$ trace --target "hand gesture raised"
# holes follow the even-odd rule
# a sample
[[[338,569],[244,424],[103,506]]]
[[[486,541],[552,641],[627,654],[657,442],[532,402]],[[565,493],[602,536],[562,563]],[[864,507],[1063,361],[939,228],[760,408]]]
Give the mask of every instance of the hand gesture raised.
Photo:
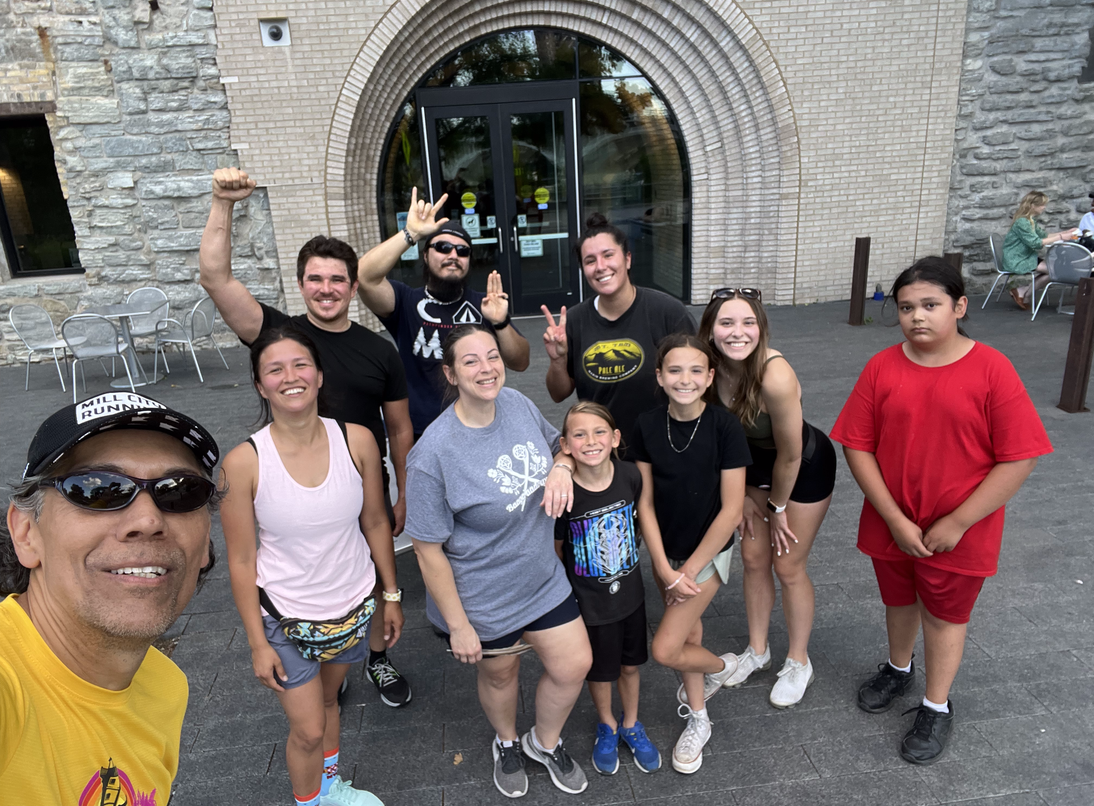
[[[237,168],[222,168],[215,171],[212,178],[212,190],[214,198],[236,203],[249,197],[256,186],[256,182],[249,177],[247,173]]]
[[[481,303],[481,311],[485,319],[494,325],[499,325],[506,320],[509,311],[508,294],[504,292],[500,274],[495,270],[487,277],[487,289],[486,294]]]
[[[432,205],[426,200],[417,200],[417,188],[412,188],[412,196],[407,218],[406,229],[415,241],[427,237],[437,231],[441,226],[449,221],[447,217],[437,220],[436,216],[441,210],[448,197],[447,193],[442,195],[438,201]]]
[[[568,353],[568,344],[566,336],[566,306],[561,308],[557,325],[553,316],[547,306],[543,305],[541,309],[547,320],[548,326],[543,337],[548,356],[553,360],[560,360],[565,359]]]

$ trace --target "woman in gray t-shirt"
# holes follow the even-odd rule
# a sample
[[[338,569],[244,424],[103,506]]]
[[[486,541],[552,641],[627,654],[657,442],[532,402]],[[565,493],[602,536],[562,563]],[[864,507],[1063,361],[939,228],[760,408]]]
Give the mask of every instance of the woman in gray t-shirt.
[[[407,533],[413,540],[427,590],[427,614],[431,622],[446,633],[455,659],[478,666],[480,704],[498,735],[493,745],[495,785],[507,797],[519,797],[528,790],[522,753],[546,766],[556,787],[575,794],[588,786],[583,771],[564,750],[560,735],[592,661],[587,634],[562,566],[554,552],[552,518],[540,507],[549,475],[555,488],[571,490],[568,472],[552,468],[552,454],[558,450],[559,432],[545,420],[533,403],[517,391],[504,388],[505,370],[494,334],[475,324],[455,328],[444,344],[443,371],[458,397],[428,428],[408,456]],[[520,740],[516,731],[520,654],[505,654],[523,638],[535,649],[546,669],[537,689],[535,727]]]

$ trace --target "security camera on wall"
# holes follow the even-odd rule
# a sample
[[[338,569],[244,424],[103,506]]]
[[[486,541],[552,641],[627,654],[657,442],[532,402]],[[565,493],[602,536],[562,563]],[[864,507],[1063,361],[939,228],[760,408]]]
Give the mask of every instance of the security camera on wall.
[[[269,47],[286,46],[291,45],[291,40],[287,18],[277,18],[259,20],[261,38],[263,46]]]

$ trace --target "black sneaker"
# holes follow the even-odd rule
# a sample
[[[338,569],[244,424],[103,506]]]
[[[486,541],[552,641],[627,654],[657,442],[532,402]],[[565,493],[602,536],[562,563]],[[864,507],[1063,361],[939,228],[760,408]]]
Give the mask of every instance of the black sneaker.
[[[870,713],[881,713],[890,709],[895,698],[903,695],[914,679],[915,669],[913,661],[909,672],[903,672],[893,668],[890,663],[886,662],[878,666],[878,673],[859,688],[857,702],[859,708]]]
[[[378,690],[381,700],[387,705],[393,707],[400,707],[410,702],[412,698],[412,692],[408,681],[395,669],[387,655],[374,662],[366,665],[367,674]]]
[[[901,757],[910,763],[920,765],[934,764],[943,755],[952,728],[954,716],[954,707],[952,701],[948,701],[949,713],[941,713],[922,704],[916,709],[910,709],[903,714],[916,712],[916,718],[913,726],[905,736],[901,746]]]

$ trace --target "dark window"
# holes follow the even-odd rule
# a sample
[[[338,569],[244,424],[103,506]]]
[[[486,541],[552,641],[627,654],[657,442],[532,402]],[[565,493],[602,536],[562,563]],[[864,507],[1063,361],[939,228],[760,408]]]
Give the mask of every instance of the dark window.
[[[81,272],[73,227],[57,173],[49,131],[44,116],[0,118],[0,236],[12,275],[56,274]]]
[[[1092,27],[1088,34],[1088,54],[1084,65],[1083,70],[1078,79],[1078,83],[1094,83],[1094,27]]]

